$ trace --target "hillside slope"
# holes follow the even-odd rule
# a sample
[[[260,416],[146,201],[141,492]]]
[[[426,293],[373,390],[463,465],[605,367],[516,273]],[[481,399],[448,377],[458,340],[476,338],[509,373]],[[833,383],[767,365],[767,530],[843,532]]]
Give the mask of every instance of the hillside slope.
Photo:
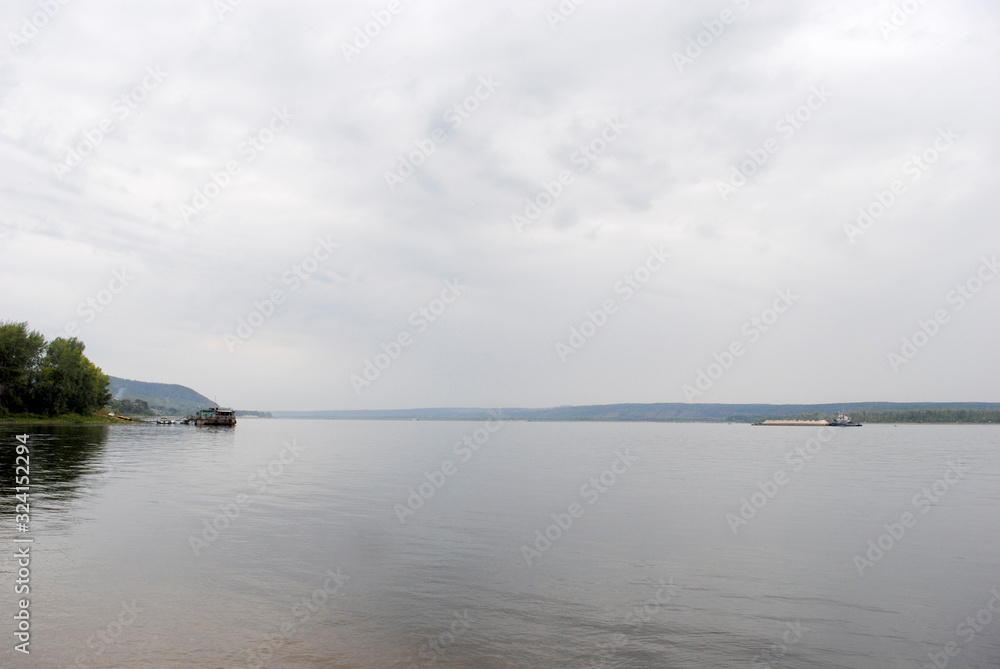
[[[114,399],[144,400],[153,408],[165,414],[186,414],[214,404],[212,400],[189,388],[178,384],[151,383],[110,376],[109,387]]]

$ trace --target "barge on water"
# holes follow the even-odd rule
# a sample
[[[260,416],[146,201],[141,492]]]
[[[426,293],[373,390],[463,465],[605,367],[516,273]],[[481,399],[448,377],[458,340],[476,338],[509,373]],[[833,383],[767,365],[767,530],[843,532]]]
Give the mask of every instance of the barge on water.
[[[853,421],[847,413],[841,411],[833,421],[823,420],[803,420],[781,419],[773,419],[751,424],[755,426],[807,426],[822,427],[826,426],[847,427],[861,426],[861,424]]]
[[[234,410],[229,408],[211,407],[209,409],[200,409],[194,417],[189,418],[187,422],[192,423],[198,426],[235,426],[237,422]]]

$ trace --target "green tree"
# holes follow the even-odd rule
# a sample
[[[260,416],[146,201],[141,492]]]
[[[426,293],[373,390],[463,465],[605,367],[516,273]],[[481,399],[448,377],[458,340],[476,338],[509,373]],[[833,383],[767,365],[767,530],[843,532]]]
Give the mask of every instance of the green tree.
[[[152,416],[157,414],[145,400],[137,399],[133,400],[129,399],[116,400],[112,399],[109,405],[110,410],[119,415],[130,416],[134,415],[141,416]]]
[[[35,395],[36,409],[43,413],[54,415],[70,413],[89,414],[106,406],[112,397],[108,389],[109,377],[83,355],[85,345],[75,338],[57,338],[50,343],[39,369]]]
[[[0,414],[25,411],[29,405],[45,347],[45,337],[36,331],[28,331],[28,323],[2,322],[0,326]]]

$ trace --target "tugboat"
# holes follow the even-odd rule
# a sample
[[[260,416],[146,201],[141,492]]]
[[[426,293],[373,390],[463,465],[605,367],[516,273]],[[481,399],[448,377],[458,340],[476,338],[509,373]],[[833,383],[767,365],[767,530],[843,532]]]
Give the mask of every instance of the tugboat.
[[[845,411],[840,411],[836,419],[828,424],[831,426],[847,427],[860,426],[863,424],[852,421],[849,415]]]
[[[825,420],[779,419],[772,419],[751,423],[754,426],[817,426],[821,427],[830,426],[846,427],[861,426],[861,424],[851,420],[850,416],[842,410],[834,421]]]
[[[234,410],[229,408],[211,407],[207,409],[202,409],[192,418],[187,419],[198,426],[235,426],[237,422]]]

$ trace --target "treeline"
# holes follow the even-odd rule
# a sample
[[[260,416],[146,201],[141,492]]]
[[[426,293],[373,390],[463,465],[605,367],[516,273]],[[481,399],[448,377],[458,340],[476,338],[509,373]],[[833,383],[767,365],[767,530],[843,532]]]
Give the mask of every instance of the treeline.
[[[123,399],[121,400],[111,400],[109,406],[110,410],[118,415],[131,416],[153,416],[158,414],[145,400],[137,399]]]
[[[994,409],[914,409],[910,410],[856,411],[850,414],[855,421],[865,423],[1000,423],[1000,410]]]
[[[248,417],[246,416],[261,418],[274,418],[270,412],[264,411],[236,410],[234,414],[238,417]]]
[[[855,410],[850,412],[851,420],[861,423],[966,423],[975,424],[1000,423],[1000,409],[927,408],[921,409],[875,410]],[[834,420],[835,415],[818,412],[802,413],[780,418],[796,420]],[[758,416],[732,416],[729,422],[760,422],[769,418],[774,419],[774,415],[762,415]]]
[[[924,408],[922,409],[873,410],[854,410],[849,413],[854,422],[866,423],[966,423],[975,424],[1000,423],[1000,409]],[[820,412],[810,412],[783,416],[776,416],[772,414],[736,415],[727,417],[726,422],[743,423],[761,422],[770,419],[779,419],[811,421],[822,420],[833,421],[837,415]]]
[[[765,413],[742,415],[733,415],[726,418],[724,422],[737,423],[758,423],[767,420],[795,420],[812,421],[823,420],[832,421],[835,416],[829,414],[817,412],[812,412],[808,413],[802,413],[784,416]]]
[[[109,378],[84,355],[85,344],[75,338],[57,338],[48,343],[38,331],[29,331],[27,323],[0,322],[0,416],[25,413],[52,416],[68,414],[89,415],[105,407],[111,398],[108,388]]]

